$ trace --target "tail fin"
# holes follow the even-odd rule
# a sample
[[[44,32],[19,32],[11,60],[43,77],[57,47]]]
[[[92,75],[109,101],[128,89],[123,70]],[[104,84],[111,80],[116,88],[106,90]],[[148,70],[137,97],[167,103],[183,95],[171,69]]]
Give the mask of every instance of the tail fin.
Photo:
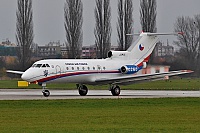
[[[130,54],[129,58],[132,59],[136,60],[136,62],[135,63],[148,62],[150,56],[153,51],[153,50],[155,47],[158,40],[158,36],[161,35],[173,35],[184,34],[182,33],[152,33],[144,32],[146,33],[141,33],[139,37],[127,50],[127,51],[131,53]]]

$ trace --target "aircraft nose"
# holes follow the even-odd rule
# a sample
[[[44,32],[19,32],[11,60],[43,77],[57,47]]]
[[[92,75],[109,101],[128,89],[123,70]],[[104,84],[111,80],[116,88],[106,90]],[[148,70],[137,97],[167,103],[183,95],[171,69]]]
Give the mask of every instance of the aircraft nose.
[[[26,71],[22,74],[21,78],[26,81],[28,81],[29,77],[28,73]]]

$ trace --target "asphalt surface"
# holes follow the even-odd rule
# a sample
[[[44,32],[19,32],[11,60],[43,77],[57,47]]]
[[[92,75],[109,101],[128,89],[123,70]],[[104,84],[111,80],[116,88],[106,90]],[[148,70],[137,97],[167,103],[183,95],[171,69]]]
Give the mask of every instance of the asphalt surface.
[[[50,90],[51,95],[48,97],[44,97],[42,94],[41,90],[35,89],[0,89],[0,100],[36,100],[55,99],[108,99],[127,98],[157,98],[176,97],[199,97],[200,99],[200,91],[164,91],[144,90],[121,90],[121,92],[120,96],[112,96],[110,91],[106,90],[89,90],[87,96],[81,96],[79,95],[77,90]]]

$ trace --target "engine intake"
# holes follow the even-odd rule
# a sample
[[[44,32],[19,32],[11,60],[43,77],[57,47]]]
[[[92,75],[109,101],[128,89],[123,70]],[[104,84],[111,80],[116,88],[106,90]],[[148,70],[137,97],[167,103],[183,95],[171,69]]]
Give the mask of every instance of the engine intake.
[[[122,58],[127,57],[130,52],[126,51],[109,51],[107,55],[109,59],[110,58]]]
[[[120,69],[121,73],[124,74],[133,74],[139,71],[139,67],[138,67],[134,65],[124,65],[126,66],[122,66]]]

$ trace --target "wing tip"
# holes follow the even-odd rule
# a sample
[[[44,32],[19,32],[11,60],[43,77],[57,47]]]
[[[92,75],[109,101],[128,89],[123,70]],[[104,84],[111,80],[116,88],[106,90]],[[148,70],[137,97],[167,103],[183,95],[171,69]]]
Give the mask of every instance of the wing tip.
[[[181,72],[192,73],[195,71],[189,70],[181,70]]]
[[[7,70],[5,71],[8,73],[19,74],[21,75],[25,72],[19,71]]]
[[[179,35],[184,35],[184,32],[178,32]]]

